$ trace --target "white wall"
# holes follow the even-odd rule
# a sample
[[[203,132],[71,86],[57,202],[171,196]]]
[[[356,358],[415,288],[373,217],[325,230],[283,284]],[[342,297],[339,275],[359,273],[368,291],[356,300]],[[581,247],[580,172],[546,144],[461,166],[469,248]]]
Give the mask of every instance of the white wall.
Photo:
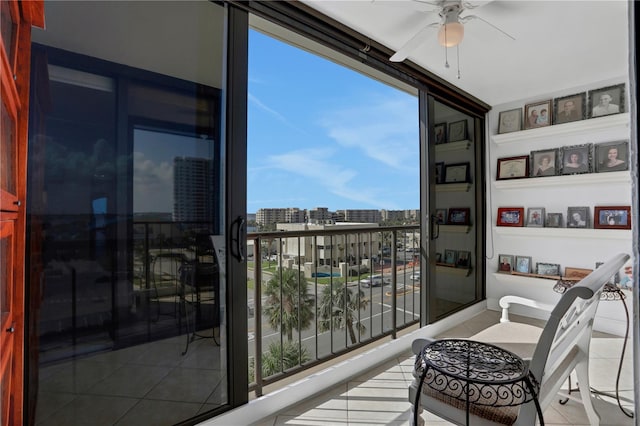
[[[567,206],[588,206],[593,218],[594,206],[609,205],[632,205],[631,175],[630,171],[496,181],[497,158],[525,155],[535,150],[602,142],[630,140],[629,113],[620,114],[511,133],[496,136],[499,112],[521,107],[528,104],[626,82],[627,100],[629,87],[625,76],[607,81],[595,82],[587,86],[570,88],[562,92],[542,94],[496,106],[488,113],[487,192],[487,239],[486,243],[487,261],[487,305],[496,310],[499,298],[507,294],[514,294],[554,304],[561,296],[553,291],[554,280],[498,274],[498,255],[505,254],[531,256],[533,266],[537,262],[561,264],[561,272],[566,266],[593,269],[597,261],[605,261],[618,252],[632,253],[632,234],[630,230],[576,229],[558,228],[517,228],[495,227],[498,207],[525,207],[544,207],[547,212],[562,212],[566,222]],[[626,322],[621,301],[600,303],[595,326],[597,330],[624,335]],[[629,299],[626,304],[632,309],[631,292],[626,292]],[[522,314],[533,314],[523,310]]]

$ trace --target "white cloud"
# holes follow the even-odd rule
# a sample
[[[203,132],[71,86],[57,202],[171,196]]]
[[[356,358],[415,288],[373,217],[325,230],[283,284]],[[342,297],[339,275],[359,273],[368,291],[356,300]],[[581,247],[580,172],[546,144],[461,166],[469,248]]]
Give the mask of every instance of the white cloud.
[[[272,155],[267,158],[267,164],[272,167],[302,176],[326,188],[327,191],[346,199],[368,204],[374,207],[392,209],[396,207],[388,202],[376,189],[355,187],[352,182],[358,175],[357,171],[338,165],[333,157],[334,149],[309,149],[293,151],[284,154]]]
[[[157,163],[152,160],[145,157],[144,153],[138,152],[134,152],[133,194],[134,212],[173,212],[173,164],[166,161]]]
[[[256,97],[249,92],[248,97],[249,103],[255,106],[271,115],[287,126],[291,128],[300,132],[304,133],[304,131],[297,127],[292,123],[283,115],[277,111],[271,108],[265,104]]]
[[[416,156],[419,142],[418,115],[417,100],[404,94],[393,97],[383,97],[377,96],[371,97],[361,104],[344,108],[340,108],[327,113],[320,121],[321,125],[327,129],[328,135],[342,146],[356,148],[363,151],[365,155],[391,167],[402,170],[410,169],[414,170],[419,166]]]

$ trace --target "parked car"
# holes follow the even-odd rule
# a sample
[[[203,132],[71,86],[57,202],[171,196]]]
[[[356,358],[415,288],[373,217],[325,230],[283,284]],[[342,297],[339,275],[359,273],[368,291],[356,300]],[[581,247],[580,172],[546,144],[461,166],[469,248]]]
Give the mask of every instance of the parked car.
[[[420,273],[418,272],[419,273],[415,273],[410,276],[410,279],[414,281],[420,281],[421,277]]]

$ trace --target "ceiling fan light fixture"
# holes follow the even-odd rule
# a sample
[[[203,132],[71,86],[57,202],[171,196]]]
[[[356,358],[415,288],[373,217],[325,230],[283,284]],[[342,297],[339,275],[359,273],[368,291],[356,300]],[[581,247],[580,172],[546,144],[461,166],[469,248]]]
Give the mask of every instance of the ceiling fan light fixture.
[[[438,41],[441,46],[448,47],[452,47],[456,46],[462,42],[464,35],[464,25],[457,21],[447,22],[440,26],[438,34]]]

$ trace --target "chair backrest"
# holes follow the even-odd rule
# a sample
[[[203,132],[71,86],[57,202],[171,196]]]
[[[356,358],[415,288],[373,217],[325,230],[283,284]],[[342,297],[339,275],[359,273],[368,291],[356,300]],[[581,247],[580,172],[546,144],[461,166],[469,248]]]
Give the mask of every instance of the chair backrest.
[[[542,384],[552,376],[554,369],[558,368],[574,349],[578,347],[588,354],[589,343],[595,315],[604,285],[620,270],[629,258],[628,254],[621,253],[613,257],[564,293],[553,310],[538,342],[529,366],[529,370],[536,378]]]

